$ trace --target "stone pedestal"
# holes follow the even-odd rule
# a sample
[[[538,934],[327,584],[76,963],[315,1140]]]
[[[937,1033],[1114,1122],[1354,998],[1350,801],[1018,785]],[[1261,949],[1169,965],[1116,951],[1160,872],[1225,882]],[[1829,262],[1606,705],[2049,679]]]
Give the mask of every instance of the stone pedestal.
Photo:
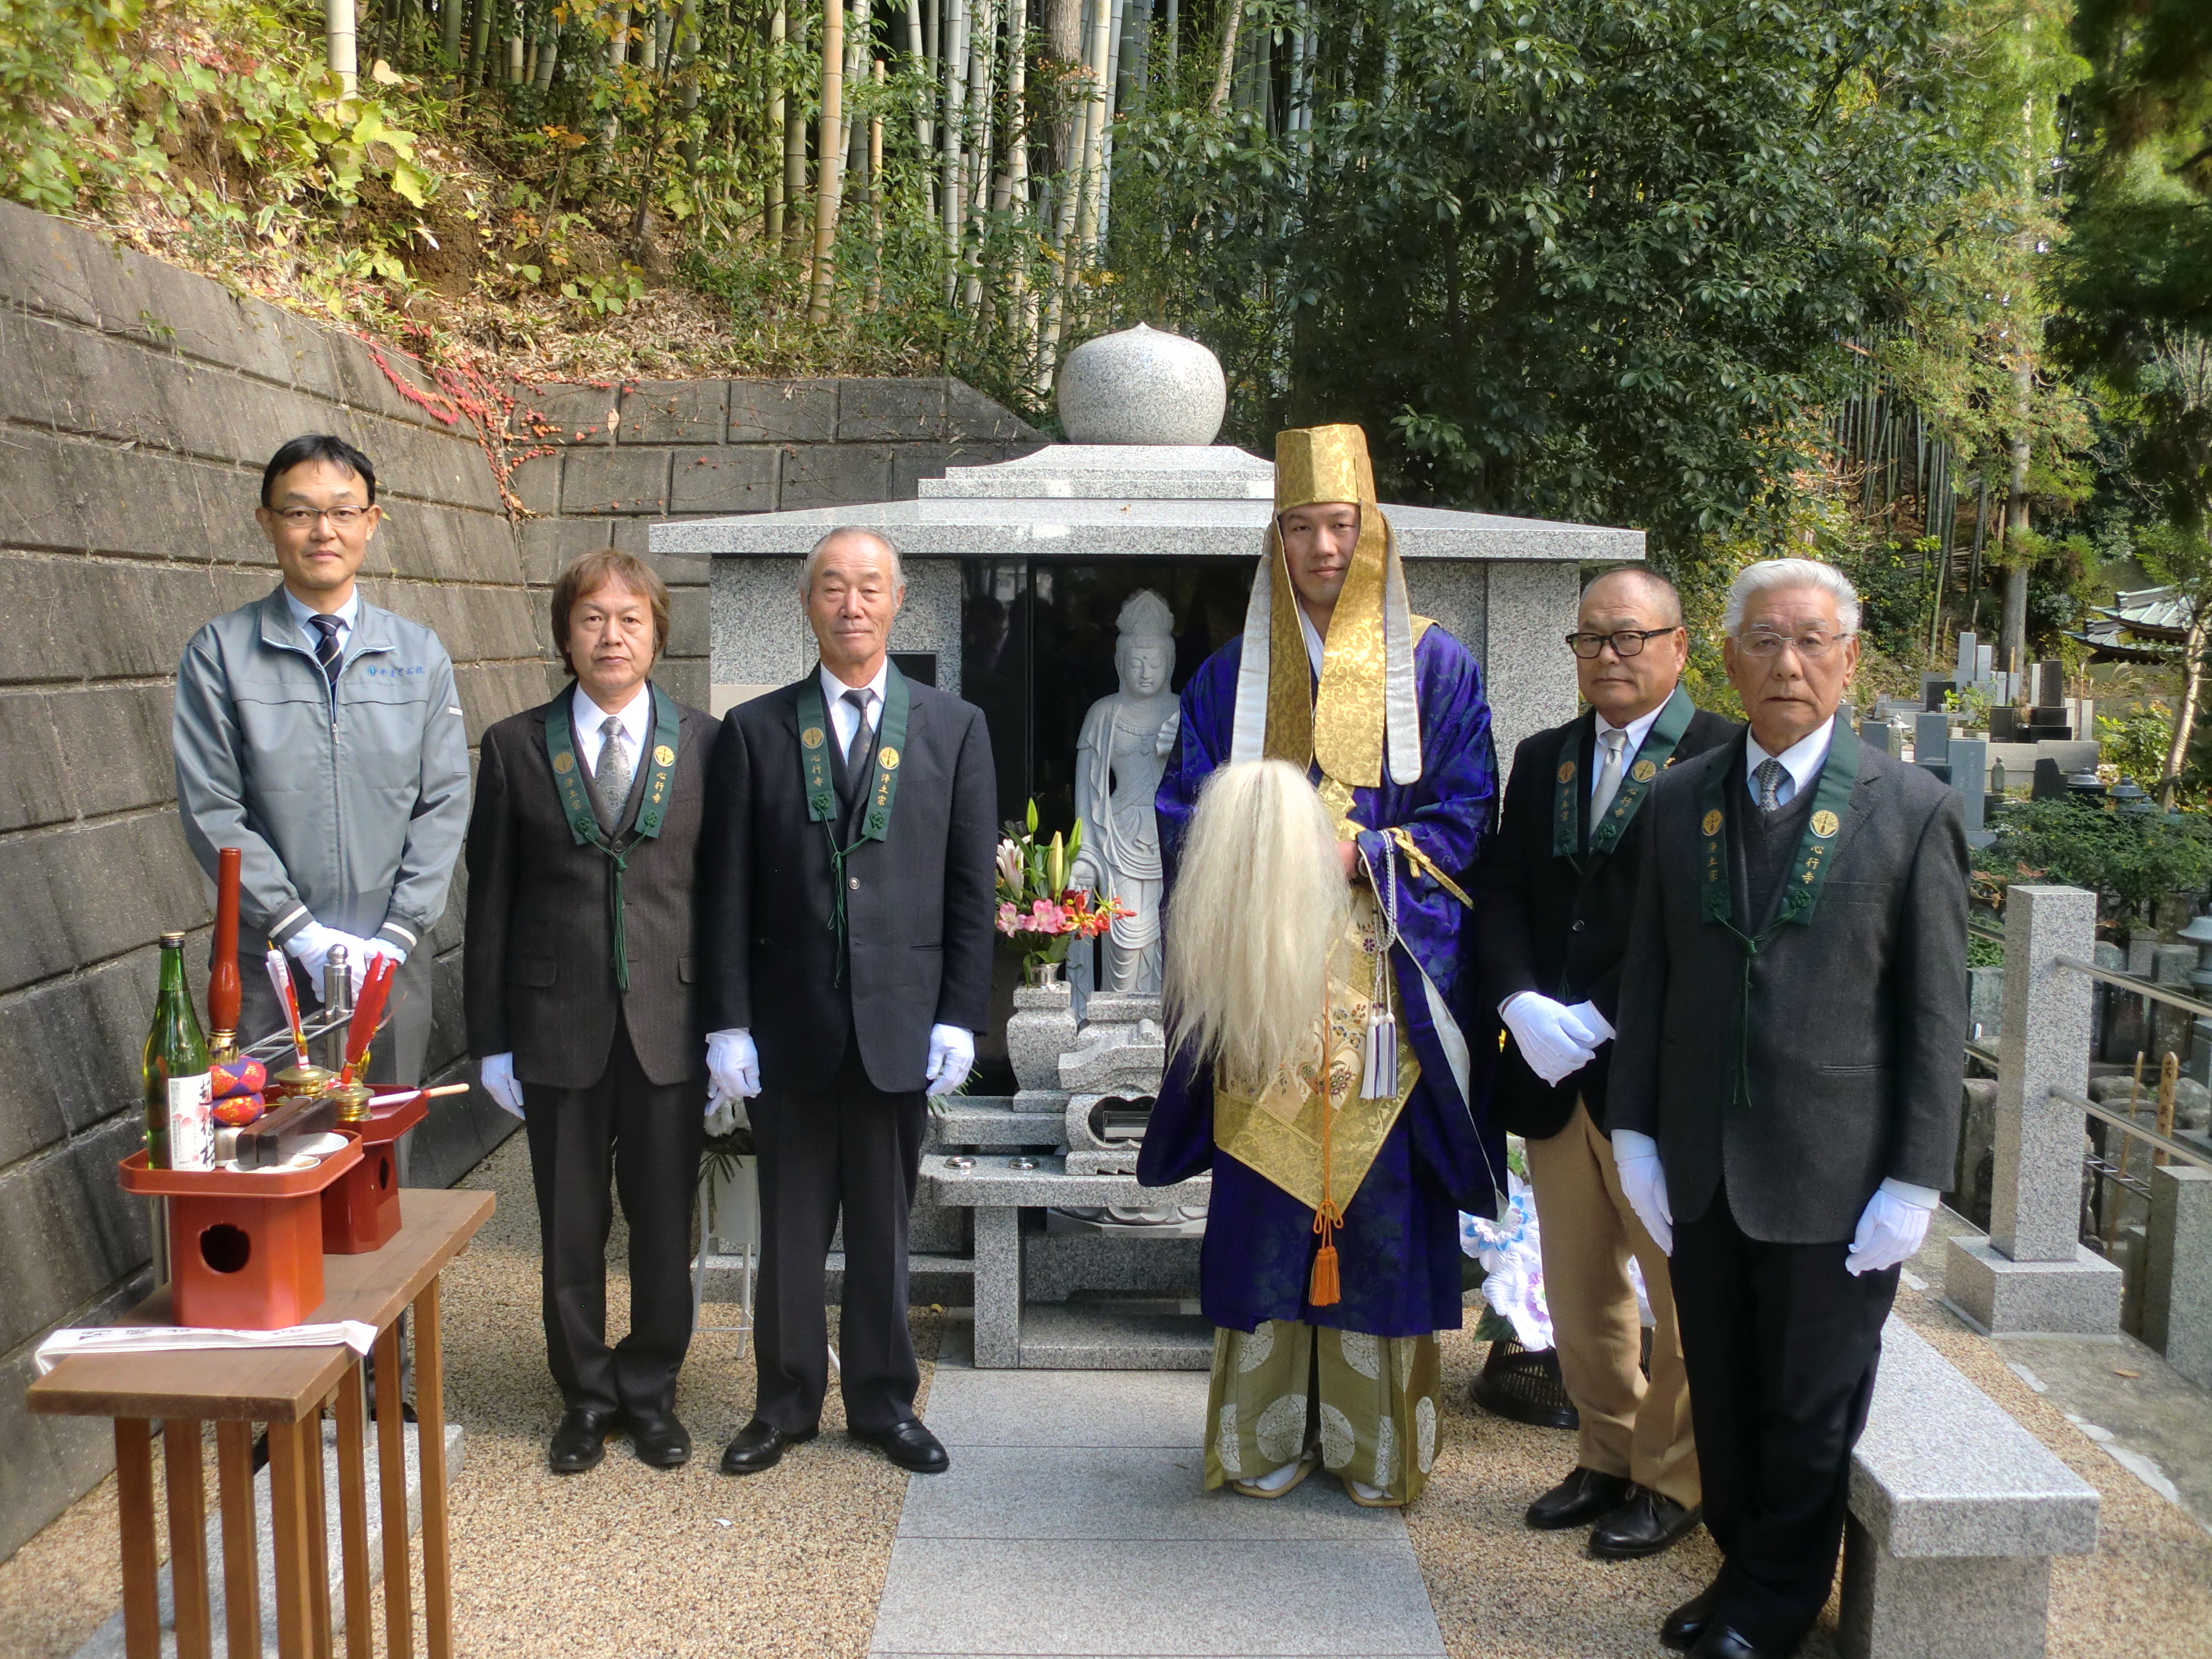
[[[2163,1351],[2171,1365],[2200,1386],[2212,1390],[2212,1170],[2173,1164],[2151,1170],[2151,1194],[2142,1340]]]
[[[1838,1647],[1844,1659],[2039,1659],[2045,1656],[2051,1569],[2048,1557],[2011,1559],[1906,1559],[1890,1554],[1852,1517],[1847,1527]]]
[[[1078,1029],[1070,987],[1064,981],[1043,986],[1021,985],[1012,994],[1016,1011],[1006,1024],[1007,1054],[1024,1097],[1060,1093],[1060,1058],[1075,1044]]]

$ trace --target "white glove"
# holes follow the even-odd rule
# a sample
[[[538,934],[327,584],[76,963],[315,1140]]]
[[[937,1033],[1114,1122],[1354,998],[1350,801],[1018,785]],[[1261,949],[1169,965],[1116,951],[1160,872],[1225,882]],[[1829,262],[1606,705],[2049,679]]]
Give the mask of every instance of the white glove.
[[[497,1105],[519,1119],[525,1118],[524,1098],[521,1086],[514,1075],[514,1055],[511,1051],[484,1057],[480,1063],[481,1086]]]
[[[709,1111],[717,1099],[745,1100],[762,1092],[757,1051],[748,1029],[736,1029],[710,1033],[708,1037],[708,1063],[711,1083]]]
[[[750,1117],[744,1102],[741,1099],[710,1092],[706,1109],[705,1131],[709,1137],[719,1137],[731,1133],[740,1128],[750,1128]]]
[[[299,962],[309,978],[312,993],[319,1002],[324,1000],[325,971],[329,953],[333,945],[345,945],[351,994],[357,998],[372,960],[378,956],[391,956],[398,964],[405,963],[406,952],[392,942],[379,938],[364,938],[346,933],[311,921],[286,942],[285,951]]]
[[[1592,1001],[1585,1000],[1572,1006],[1566,1012],[1595,1037],[1592,1046],[1594,1049],[1598,1044],[1614,1039],[1617,1032]]]
[[[939,1024],[931,1028],[926,1076],[931,1081],[926,1093],[932,1097],[946,1096],[958,1089],[967,1079],[975,1060],[974,1034],[963,1028]]]
[[[1930,1190],[1893,1179],[1886,1179],[1869,1200],[1861,1217],[1845,1260],[1846,1271],[1854,1275],[1898,1267],[1917,1251],[1925,1237],[1938,1195]]]
[[[1672,1255],[1672,1221],[1664,1171],[1656,1141],[1651,1137],[1632,1130],[1617,1129],[1611,1133],[1613,1153],[1624,1193],[1631,1206],[1663,1254]]]
[[[319,1004],[324,1000],[324,977],[325,963],[332,945],[345,945],[350,962],[360,940],[311,920],[285,942],[284,951],[300,963],[307,975],[310,993]],[[358,988],[361,970],[354,969],[354,984]]]
[[[1547,1084],[1554,1085],[1590,1061],[1604,1037],[1581,1019],[1577,1012],[1535,992],[1522,992],[1508,1000],[1499,1012],[1528,1066]]]

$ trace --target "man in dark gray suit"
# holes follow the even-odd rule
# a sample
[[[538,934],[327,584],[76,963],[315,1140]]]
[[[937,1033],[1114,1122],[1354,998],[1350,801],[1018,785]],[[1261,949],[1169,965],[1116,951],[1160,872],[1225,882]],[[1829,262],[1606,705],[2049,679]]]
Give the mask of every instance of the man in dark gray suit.
[[[962,700],[907,681],[886,654],[889,633],[905,592],[896,550],[870,532],[835,531],[815,546],[801,569],[801,592],[821,658],[817,672],[729,712],[710,777],[702,875],[710,1066],[718,1098],[748,1098],[759,1164],[763,1243],[755,1328],[758,1378],[755,1417],[726,1446],[721,1468],[732,1475],[761,1473],[816,1434],[828,1382],[823,1266],[842,1212],[845,1261],[838,1362],[848,1431],[908,1469],[936,1473],[949,1466],[944,1448],[914,1414],[918,1369],[908,1328],[907,1230],[927,1115],[924,1095],[950,1092],[965,1079],[989,1003],[994,939],[995,777],[983,715]]]
[[[1728,597],[1724,660],[1751,722],[1743,738],[1672,769],[1653,793],[1624,975],[1608,1109],[1622,1189],[1669,1261],[1688,1378],[1707,1522],[1726,1559],[1713,1584],[1665,1621],[1662,1641],[1704,1659],[1791,1654],[1829,1596],[1846,1513],[1850,1450],[1863,1426],[1899,1265],[1918,1247],[1955,1155],[1966,1022],[1966,860],[1959,797],[1932,775],[1863,746],[1836,708],[1857,661],[1857,596],[1840,574],[1814,561],[1783,558],[1747,568]]]
[[[567,1407],[549,1449],[555,1473],[577,1474],[599,1462],[609,1431],[625,1425],[641,1462],[670,1468],[689,1459],[690,1438],[673,1411],[677,1376],[692,1332],[689,1223],[703,1136],[706,1071],[694,946],[694,876],[708,758],[720,734],[709,715],[677,702],[648,679],[668,635],[667,591],[650,567],[627,553],[605,549],[578,556],[554,585],[551,631],[576,680],[547,705],[508,717],[486,732],[465,853],[469,876],[464,991],[470,1041],[488,1094],[526,1122],[543,1243],[543,1314],[550,1364]],[[629,1232],[629,1333],[611,1351],[605,1336],[605,1253],[611,1223],[611,1183],[617,1190]]]

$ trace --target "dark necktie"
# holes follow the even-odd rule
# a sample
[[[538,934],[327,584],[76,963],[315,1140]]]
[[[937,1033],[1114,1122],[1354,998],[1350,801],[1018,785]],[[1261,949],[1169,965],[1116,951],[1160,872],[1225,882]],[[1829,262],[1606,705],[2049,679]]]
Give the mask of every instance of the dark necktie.
[[[325,673],[326,680],[334,688],[342,668],[343,656],[339,636],[343,623],[337,616],[316,614],[307,619],[320,636],[315,652],[317,659]]]
[[[869,754],[871,736],[867,716],[869,694],[866,689],[848,690],[843,694],[843,701],[853,708],[854,720],[854,735],[846,754],[847,769],[855,786],[860,787],[861,769]]]
[[[1787,772],[1779,759],[1769,758],[1757,768],[1755,774],[1759,785],[1759,805],[1762,811],[1771,813],[1778,809],[1779,803],[1779,789]]]

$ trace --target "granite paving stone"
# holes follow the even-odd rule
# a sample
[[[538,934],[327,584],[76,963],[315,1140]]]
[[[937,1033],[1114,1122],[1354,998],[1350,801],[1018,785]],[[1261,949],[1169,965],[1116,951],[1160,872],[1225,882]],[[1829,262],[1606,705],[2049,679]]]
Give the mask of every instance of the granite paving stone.
[[[1413,1555],[1401,1534],[1387,1541],[1339,1540],[1249,1543],[1127,1538],[1108,1540],[897,1540],[870,1650],[886,1656],[943,1652],[1059,1655],[1100,1652],[1133,1656],[1331,1655],[1352,1651],[1442,1657],[1445,1650]]]

